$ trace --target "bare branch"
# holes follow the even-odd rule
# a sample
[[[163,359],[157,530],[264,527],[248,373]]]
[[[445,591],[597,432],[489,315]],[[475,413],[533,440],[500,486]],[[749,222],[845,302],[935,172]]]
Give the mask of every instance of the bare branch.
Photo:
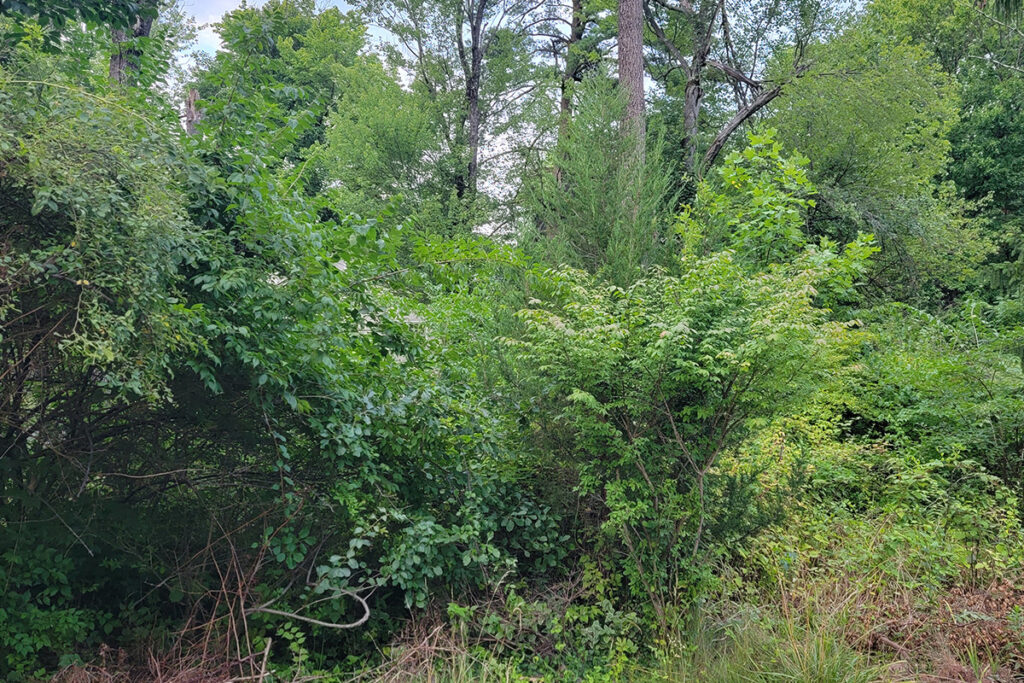
[[[681,0],[677,6],[669,3],[664,0],[653,0],[658,4],[664,8],[671,11],[683,13],[694,17],[696,13],[691,3],[687,0]]]
[[[729,77],[745,84],[756,90],[761,89],[762,83],[747,76],[734,67],[714,59],[707,59],[706,62],[707,65],[720,71]]]
[[[673,42],[669,40],[661,26],[658,24],[655,16],[648,3],[644,1],[644,11],[648,24],[659,40],[665,47],[671,56],[679,65],[688,76],[691,70],[690,65],[686,58]]]
[[[967,55],[968,57],[987,62],[995,66],[1011,70],[1020,73],[1024,73],[1024,68],[1002,62],[990,56]]]
[[[370,608],[365,599],[352,591],[340,590],[335,597],[347,595],[359,602],[364,611],[363,615],[354,622],[344,623],[327,622],[290,612],[270,608],[264,605],[245,610],[246,615],[257,613],[266,613],[298,620],[327,628],[340,629],[346,629],[355,628],[364,624],[370,617]]]
[[[1024,33],[1020,29],[993,16],[983,11],[984,10],[972,1],[970,5],[978,14],[1001,27],[1011,31],[1019,37],[1024,37]]]
[[[783,86],[779,85],[762,92],[744,108],[738,111],[733,117],[719,132],[704,156],[702,168],[706,169],[710,167],[731,135],[748,119],[778,96],[782,90]]]
[[[715,160],[729,137],[748,119],[781,94],[784,85],[789,82],[788,80],[768,90],[763,91],[745,107],[736,113],[733,117],[719,132],[704,156],[703,163],[703,168],[708,169]],[[806,64],[797,69],[790,80],[801,77],[811,66]]]

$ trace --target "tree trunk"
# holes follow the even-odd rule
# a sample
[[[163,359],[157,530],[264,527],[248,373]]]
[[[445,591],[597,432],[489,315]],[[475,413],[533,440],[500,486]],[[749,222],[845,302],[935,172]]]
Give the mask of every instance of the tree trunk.
[[[689,60],[665,33],[650,6],[644,3],[643,8],[648,24],[671,58],[687,77],[684,93],[684,136],[682,141],[683,161],[686,171],[692,176],[698,176],[698,149],[699,117],[704,95],[702,79],[704,70],[712,64],[733,78],[750,81],[736,69],[728,68],[724,64],[708,59],[713,39],[713,29],[720,10],[724,11],[724,4],[720,1],[712,4],[703,3],[697,11],[689,1],[679,5],[689,17],[691,22],[693,52]]]
[[[646,128],[645,113],[643,53],[643,0],[619,0],[618,33],[618,61],[619,85],[627,92],[627,102],[625,122],[625,132],[636,136],[637,158],[642,160]]]
[[[703,84],[702,80],[710,49],[711,37],[710,28],[717,16],[713,13],[707,21],[707,26],[700,26],[694,33],[696,46],[687,73],[687,82],[684,94],[684,162],[687,172],[692,176],[698,176],[701,169],[697,168],[699,119],[704,96]]]
[[[468,114],[467,119],[467,144],[469,151],[469,158],[467,168],[466,189],[471,196],[477,193],[477,179],[479,172],[479,153],[481,120],[479,94],[479,84],[480,78],[479,71],[474,71],[473,77],[467,85],[466,94]]]
[[[469,158],[467,170],[467,190],[471,197],[476,195],[479,170],[479,157],[481,122],[480,97],[480,86],[482,74],[484,49],[483,27],[488,0],[477,0],[474,10],[470,17],[470,67],[466,85],[467,123],[467,144],[469,152]]]
[[[558,141],[564,144],[569,134],[569,128],[572,118],[572,88],[574,83],[580,80],[580,60],[574,51],[576,46],[582,39],[584,31],[583,9],[582,0],[572,0],[572,12],[569,36],[565,49],[565,63],[560,81],[559,120]],[[554,172],[556,183],[564,188],[561,156],[556,161]]]
[[[195,88],[190,88],[187,95],[185,103],[185,127],[187,135],[195,135],[197,131],[196,124],[202,119],[202,112],[197,108],[198,92]]]
[[[574,51],[577,44],[582,40],[584,28],[582,0],[572,0],[572,15],[570,21],[570,31],[565,50],[565,64],[560,83],[559,122],[559,138],[563,139],[567,133],[572,116],[572,84],[579,80],[579,60]]]
[[[696,172],[698,131],[700,109],[704,95],[699,72],[691,75],[686,84],[684,96],[684,163],[686,171],[693,176]]]
[[[116,28],[112,30],[112,37],[117,51],[111,55],[109,63],[109,76],[112,81],[122,85],[128,85],[138,73],[140,66],[141,51],[137,47],[124,45],[135,39],[149,37],[154,20],[153,16],[143,17],[138,15],[130,33],[122,29]]]

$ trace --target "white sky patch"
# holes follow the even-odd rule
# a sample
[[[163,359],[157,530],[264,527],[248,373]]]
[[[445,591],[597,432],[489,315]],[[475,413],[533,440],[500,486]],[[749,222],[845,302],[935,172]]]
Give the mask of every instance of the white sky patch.
[[[213,55],[222,46],[222,42],[211,21],[203,21],[197,35],[196,49]]]
[[[212,55],[221,47],[222,42],[213,25],[220,21],[224,14],[240,6],[240,0],[179,0],[179,7],[186,13],[192,16],[196,23],[198,32],[195,49]],[[259,0],[248,3],[252,6],[258,6],[263,3]]]

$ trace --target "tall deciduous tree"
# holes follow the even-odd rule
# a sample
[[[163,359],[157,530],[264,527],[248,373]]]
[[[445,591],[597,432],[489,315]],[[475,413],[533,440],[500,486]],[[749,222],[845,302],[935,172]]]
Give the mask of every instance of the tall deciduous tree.
[[[393,62],[413,76],[412,88],[430,101],[444,140],[446,162],[439,163],[439,171],[447,175],[458,201],[469,207],[477,201],[482,179],[489,174],[488,163],[518,146],[529,145],[528,132],[522,132],[523,114],[545,90],[539,85],[542,47],[540,41],[551,18],[546,4],[516,0],[399,0],[392,2],[365,0],[361,4],[374,21],[391,33],[397,45],[389,51]],[[531,117],[527,128],[536,128],[536,117]],[[517,136],[503,134],[518,127]]]
[[[772,104],[770,120],[784,146],[810,157],[810,176],[818,187],[817,206],[808,219],[808,231],[846,242],[862,231],[874,233],[884,248],[872,278],[873,291],[884,288],[891,298],[915,298],[939,288],[960,288],[988,249],[969,226],[961,223],[961,207],[952,188],[939,184],[949,160],[950,145],[948,136],[957,119],[957,99],[953,81],[922,48],[884,39],[870,24],[857,23],[825,45],[811,46],[808,53],[815,62],[807,77],[792,86],[788,95]]]

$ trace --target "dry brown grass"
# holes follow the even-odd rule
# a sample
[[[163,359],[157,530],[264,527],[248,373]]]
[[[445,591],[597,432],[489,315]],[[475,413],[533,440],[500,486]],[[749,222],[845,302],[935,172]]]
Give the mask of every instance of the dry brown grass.
[[[880,576],[856,577],[832,575],[828,577],[801,577],[780,589],[783,619],[791,619],[793,614],[813,613],[815,621],[831,629],[849,645],[859,652],[893,660],[891,671],[895,680],[911,680],[938,683],[944,681],[965,681],[995,683],[1024,680],[1024,580],[998,579],[985,586],[974,586],[968,581],[945,588],[927,597]]]
[[[187,657],[173,652],[158,658],[151,654],[142,662],[132,662],[125,650],[115,650],[102,645],[96,663],[68,667],[61,671],[52,679],[53,683],[222,683],[232,680],[232,666],[227,662],[218,662],[211,658]]]

